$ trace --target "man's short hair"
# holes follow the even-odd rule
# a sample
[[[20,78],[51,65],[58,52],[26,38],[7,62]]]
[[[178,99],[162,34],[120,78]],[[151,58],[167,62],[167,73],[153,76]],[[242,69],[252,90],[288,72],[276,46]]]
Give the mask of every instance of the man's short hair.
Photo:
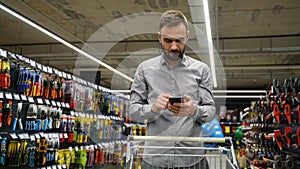
[[[183,23],[185,25],[187,32],[188,30],[188,24],[187,20],[185,16],[181,11],[175,10],[168,10],[162,14],[160,21],[159,27],[159,31],[161,30],[163,26],[165,26],[170,27],[180,25],[178,24]]]

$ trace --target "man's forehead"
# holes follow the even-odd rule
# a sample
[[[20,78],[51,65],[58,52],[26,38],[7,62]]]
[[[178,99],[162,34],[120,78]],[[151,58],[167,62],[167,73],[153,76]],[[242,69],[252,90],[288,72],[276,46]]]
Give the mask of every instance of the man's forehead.
[[[160,32],[160,33],[162,36],[175,38],[186,37],[188,32],[187,32],[185,28],[183,29],[181,29],[177,27],[163,27]]]
[[[161,34],[162,38],[175,39],[179,39],[184,38],[187,36],[185,35],[173,35],[165,34]]]

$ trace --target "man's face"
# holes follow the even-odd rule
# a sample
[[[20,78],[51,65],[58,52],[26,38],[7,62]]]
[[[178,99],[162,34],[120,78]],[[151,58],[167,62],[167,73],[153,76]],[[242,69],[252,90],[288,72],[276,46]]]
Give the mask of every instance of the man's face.
[[[158,33],[158,38],[162,46],[163,52],[163,53],[168,60],[172,61],[176,61],[181,59],[184,52],[185,46],[186,41],[187,43],[188,37],[188,33],[186,30],[186,28],[183,23],[180,24],[176,26],[170,27],[165,26],[161,28],[161,32]]]

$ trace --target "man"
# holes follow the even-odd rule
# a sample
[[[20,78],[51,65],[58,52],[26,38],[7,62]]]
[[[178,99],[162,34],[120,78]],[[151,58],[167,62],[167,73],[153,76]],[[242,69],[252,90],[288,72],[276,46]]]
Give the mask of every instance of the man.
[[[129,110],[130,115],[134,122],[148,121],[147,132],[147,136],[168,136],[197,137],[201,137],[201,124],[213,120],[215,113],[214,100],[211,92],[212,88],[211,75],[209,67],[202,62],[185,55],[185,46],[189,38],[188,23],[182,12],[174,10],[167,10],[161,17],[158,35],[158,39],[161,45],[162,51],[162,55],[145,61],[138,66],[131,89],[131,94]],[[166,168],[176,168],[180,167],[189,168],[203,168],[207,167],[207,162],[205,158],[201,157],[173,157],[144,157],[142,167],[144,169],[155,167]],[[145,149],[143,153],[148,154],[204,154],[204,150],[187,150],[165,149]],[[146,141],[145,146],[186,147],[199,147],[203,145],[202,143],[188,142],[172,142]],[[183,97],[184,103],[178,103],[170,104],[169,99],[173,97]]]

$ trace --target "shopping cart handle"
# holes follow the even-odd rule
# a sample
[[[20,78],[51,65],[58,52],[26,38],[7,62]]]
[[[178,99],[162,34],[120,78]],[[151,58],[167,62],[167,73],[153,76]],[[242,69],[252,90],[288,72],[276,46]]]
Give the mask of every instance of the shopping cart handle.
[[[214,143],[225,143],[226,140],[231,140],[231,137],[218,138],[208,137],[183,137],[165,136],[128,136],[129,140],[134,141],[172,141],[189,142],[197,142]]]

